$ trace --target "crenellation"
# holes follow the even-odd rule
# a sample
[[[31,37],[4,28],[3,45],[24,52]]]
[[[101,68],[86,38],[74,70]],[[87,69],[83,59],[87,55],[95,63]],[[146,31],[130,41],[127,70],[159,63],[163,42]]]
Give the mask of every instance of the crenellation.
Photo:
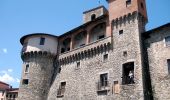
[[[22,76],[19,93],[19,100],[154,100],[152,99],[161,100],[169,100],[170,89],[169,82],[170,84],[168,69],[168,59],[170,59],[168,44],[170,40],[164,38],[170,36],[170,24],[165,25],[147,32],[145,30],[145,26],[147,22],[147,18],[145,0],[131,0],[127,7],[126,0],[107,0],[109,4],[108,12],[103,6],[100,6],[91,10],[84,12],[84,16],[85,23],[82,25],[60,36],[55,36],[42,33],[27,35],[21,38],[21,43],[23,46],[21,57],[24,63],[23,66]],[[29,64],[29,71],[25,73],[26,64]],[[27,84],[21,83],[25,80]],[[95,12],[97,16],[92,16]],[[40,38],[43,37],[43,40]]]

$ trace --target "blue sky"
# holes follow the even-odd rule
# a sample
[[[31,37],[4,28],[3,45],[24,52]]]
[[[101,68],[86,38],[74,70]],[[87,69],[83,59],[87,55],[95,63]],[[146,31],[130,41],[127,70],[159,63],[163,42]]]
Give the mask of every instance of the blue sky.
[[[82,12],[98,6],[101,5],[105,5],[105,7],[109,7],[106,1],[104,0],[100,0],[100,4],[99,4],[98,0],[42,0],[0,0],[0,56],[0,80],[6,82],[10,84],[14,87],[18,87],[19,85],[19,81],[21,77],[22,59],[21,61],[20,55],[21,45],[19,41],[22,36],[31,33],[41,32],[46,33],[57,35],[59,35],[68,31],[71,29],[76,27],[82,24]],[[147,9],[149,20],[148,25],[147,23],[146,29],[149,30],[170,22],[170,0],[146,0],[147,2]]]

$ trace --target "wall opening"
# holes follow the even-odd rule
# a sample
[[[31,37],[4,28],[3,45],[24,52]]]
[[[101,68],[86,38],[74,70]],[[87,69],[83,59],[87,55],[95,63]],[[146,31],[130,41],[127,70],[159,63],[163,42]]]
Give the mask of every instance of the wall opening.
[[[106,72],[105,74],[101,74],[100,77],[100,82],[101,86],[108,86],[108,74]]]
[[[40,44],[39,42],[40,45],[44,45],[45,42],[45,38],[41,37],[40,40]]]
[[[71,38],[67,38],[60,44],[62,44],[61,49],[61,53],[63,53],[71,50],[70,49]]]
[[[165,43],[168,48],[170,45],[170,36],[166,37],[165,38]]]
[[[57,92],[57,96],[59,97],[63,97],[64,95],[66,84],[66,82],[61,82],[59,88]]]
[[[170,74],[170,59],[167,60],[168,70],[168,74]]]
[[[91,21],[92,21],[96,19],[96,15],[94,14],[92,14],[91,17]]]
[[[123,65],[123,70],[122,79],[122,83],[123,85],[130,84],[134,84],[134,62],[129,62],[124,64]]]
[[[123,34],[123,30],[119,30],[119,35]]]
[[[29,64],[26,64],[25,71],[25,73],[28,73],[29,71]]]
[[[24,85],[28,85],[29,81],[28,79],[23,79],[22,84]]]
[[[104,54],[103,57],[103,61],[107,61],[108,59],[108,54]]]
[[[130,4],[131,6],[131,0],[126,0],[126,6],[127,8]]]

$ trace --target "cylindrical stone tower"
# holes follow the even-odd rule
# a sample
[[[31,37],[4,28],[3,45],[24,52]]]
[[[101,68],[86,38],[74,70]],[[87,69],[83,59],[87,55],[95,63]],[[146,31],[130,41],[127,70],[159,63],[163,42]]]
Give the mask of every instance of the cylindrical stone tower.
[[[58,41],[57,37],[52,35],[41,33],[37,33],[33,34],[30,34],[22,37],[20,41],[23,46],[21,53],[21,55],[23,62],[23,68],[19,91],[18,100],[46,100],[50,86],[52,82],[52,79],[54,71],[54,67],[55,59],[57,55],[57,51]]]

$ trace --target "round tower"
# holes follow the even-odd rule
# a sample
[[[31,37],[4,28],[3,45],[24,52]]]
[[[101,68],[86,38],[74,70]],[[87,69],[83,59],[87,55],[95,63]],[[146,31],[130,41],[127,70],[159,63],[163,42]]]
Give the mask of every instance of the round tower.
[[[20,84],[18,99],[19,100],[46,100],[50,86],[52,82],[52,78],[54,71],[54,67],[55,60],[57,53],[58,40],[56,36],[51,35],[42,33],[34,33],[36,34],[31,34],[24,36],[20,39],[20,41],[23,46],[22,50],[21,51],[21,57],[23,61],[23,65],[22,76]]]

